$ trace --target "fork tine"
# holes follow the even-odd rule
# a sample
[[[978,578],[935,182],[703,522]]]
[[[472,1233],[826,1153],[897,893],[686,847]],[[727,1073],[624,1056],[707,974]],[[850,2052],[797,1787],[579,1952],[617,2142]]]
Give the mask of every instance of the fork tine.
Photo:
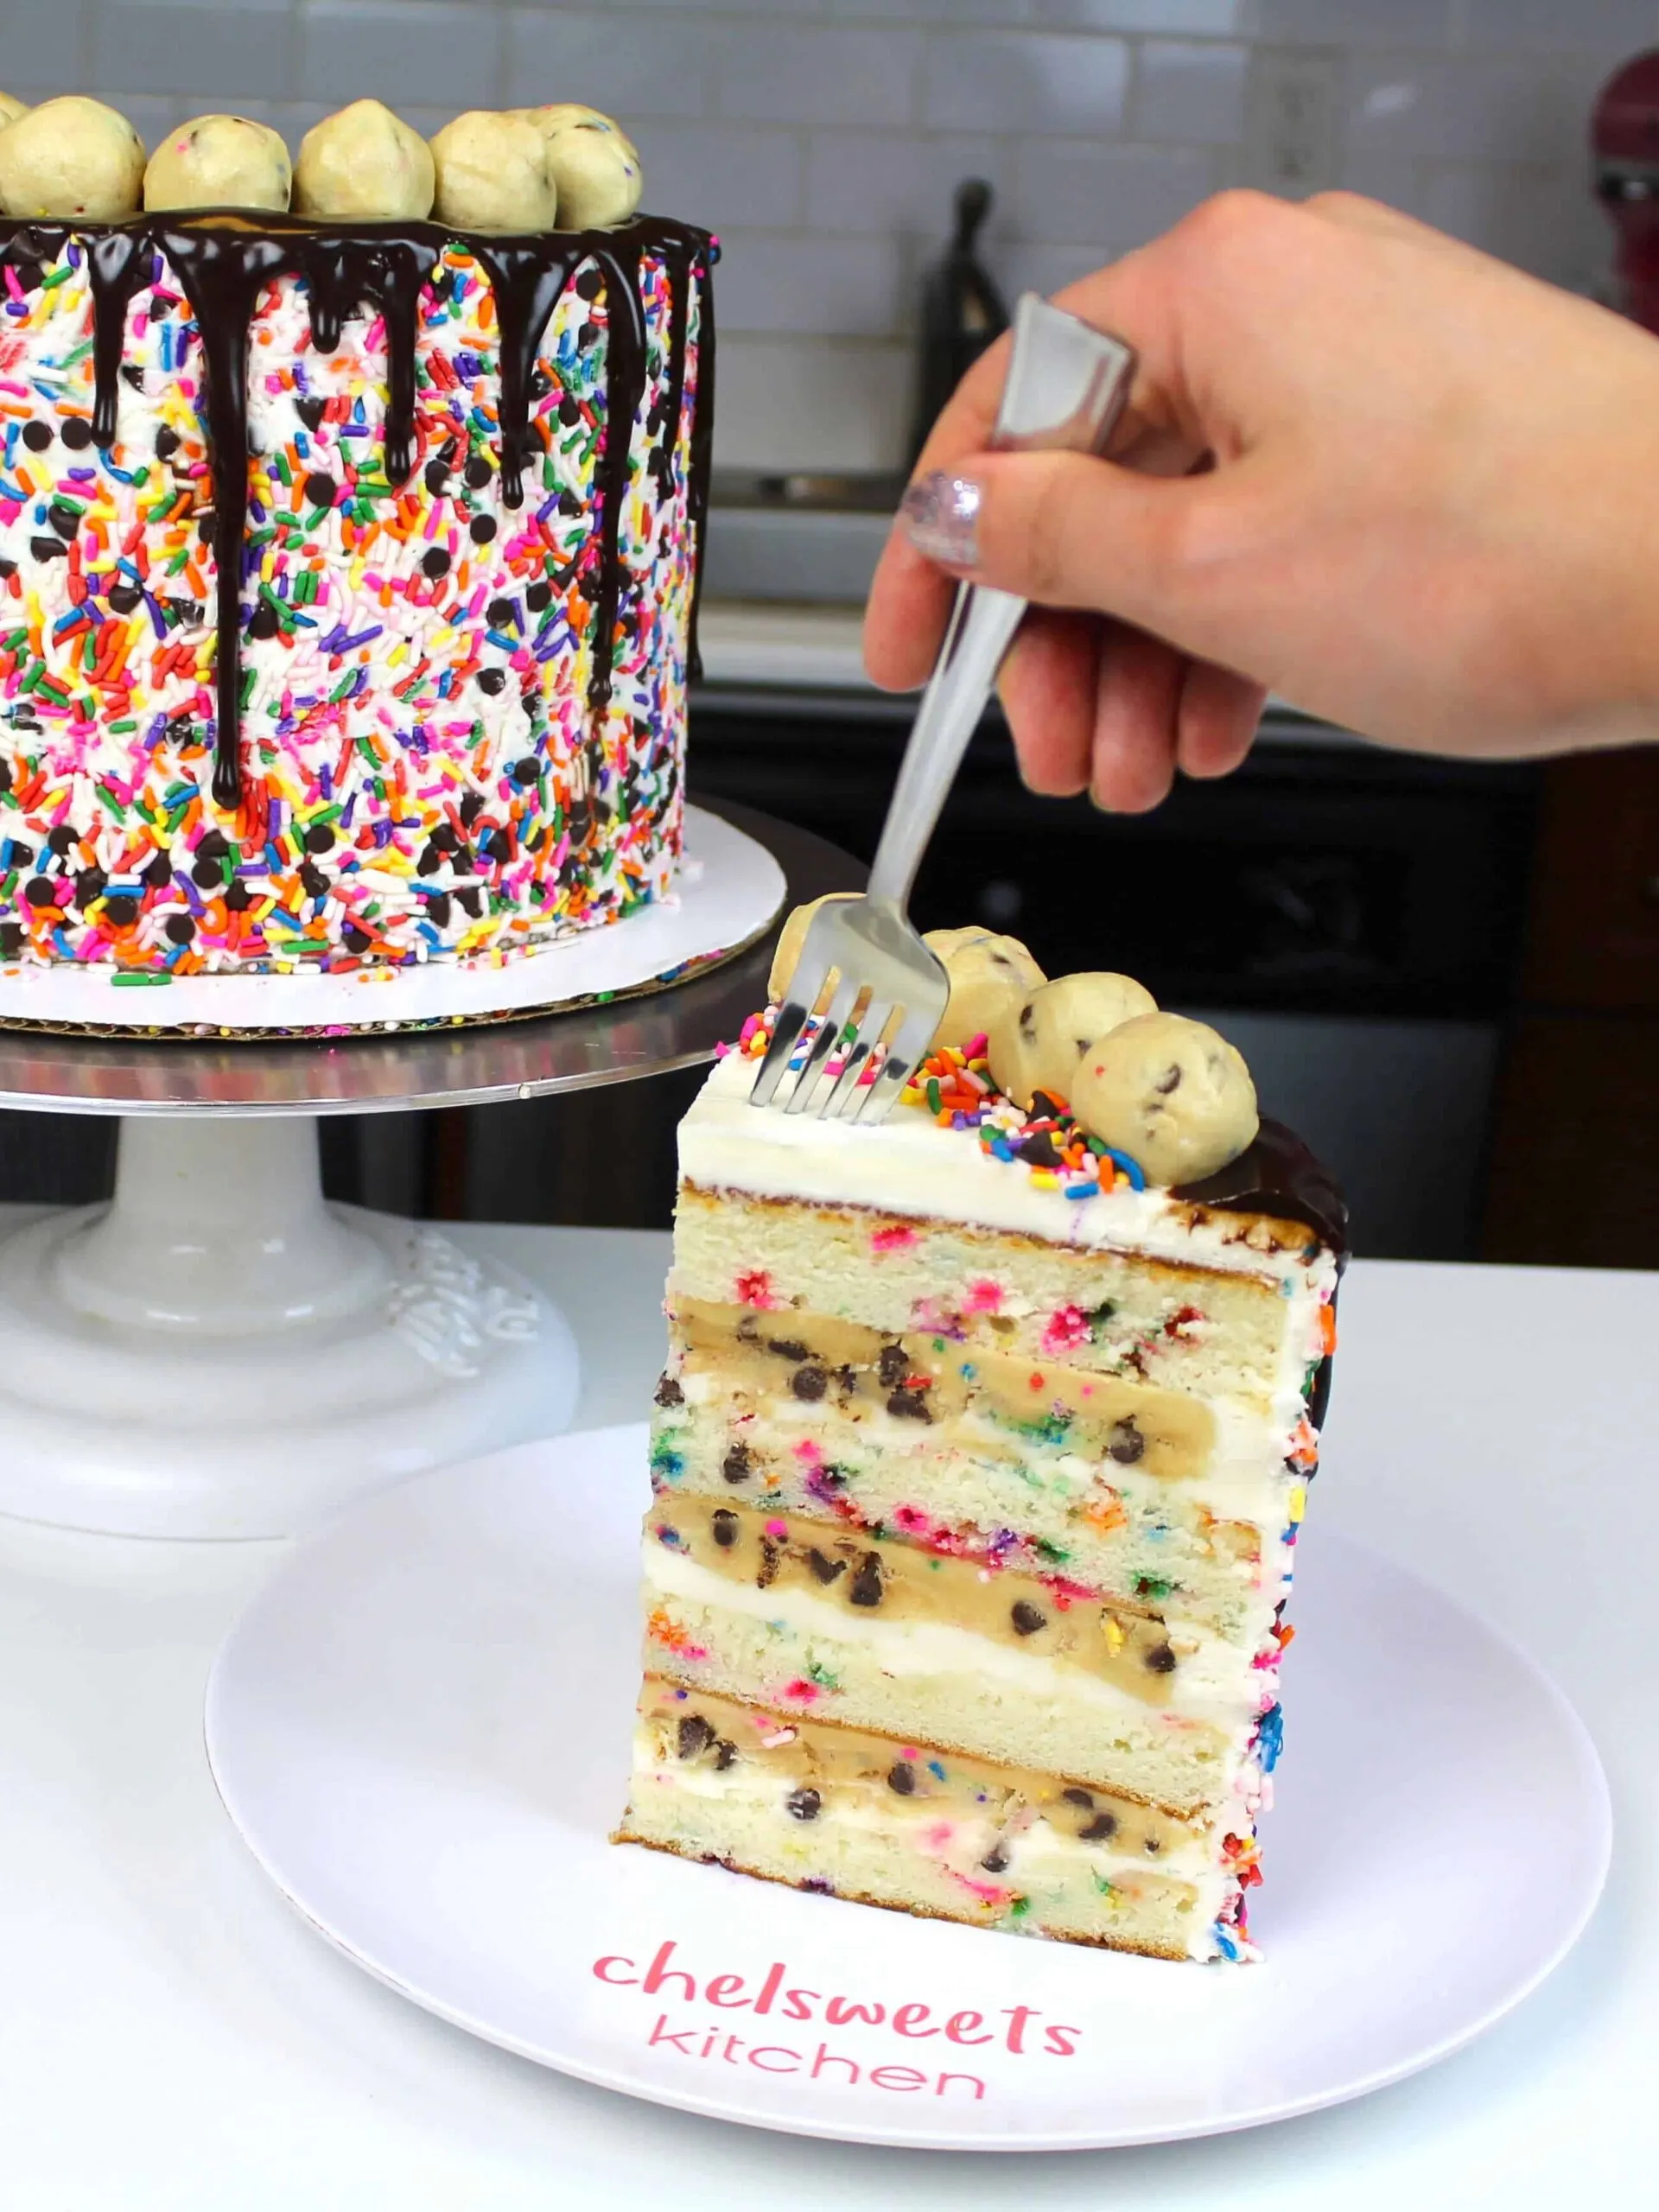
[[[878,1006],[873,1001],[859,1026],[859,1033],[848,1054],[846,1064],[818,1110],[822,1118],[830,1119],[849,1115],[857,1102],[858,1077],[892,1020],[895,1009],[891,1002]]]
[[[813,1109],[811,1101],[819,1086],[823,1068],[853,1014],[863,988],[856,977],[842,973],[804,1065],[785,1103],[785,1111],[793,1115]]]
[[[943,1007],[937,1013],[921,1010],[907,1014],[893,1040],[887,1056],[852,1118],[862,1125],[874,1125],[884,1118],[926,1052]]]
[[[795,993],[796,978],[792,978],[790,988],[779,1012],[771,1039],[750,1091],[751,1103],[760,1107],[769,1104],[778,1089],[828,975],[827,968],[821,973],[812,994],[798,998]]]

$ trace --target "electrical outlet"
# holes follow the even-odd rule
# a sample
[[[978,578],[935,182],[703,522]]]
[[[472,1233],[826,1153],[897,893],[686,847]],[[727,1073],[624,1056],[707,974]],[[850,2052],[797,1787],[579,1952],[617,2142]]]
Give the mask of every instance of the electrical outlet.
[[[1332,187],[1336,181],[1336,125],[1338,60],[1329,53],[1287,48],[1257,48],[1253,54],[1247,89],[1245,135],[1238,181],[1281,196],[1300,199]]]

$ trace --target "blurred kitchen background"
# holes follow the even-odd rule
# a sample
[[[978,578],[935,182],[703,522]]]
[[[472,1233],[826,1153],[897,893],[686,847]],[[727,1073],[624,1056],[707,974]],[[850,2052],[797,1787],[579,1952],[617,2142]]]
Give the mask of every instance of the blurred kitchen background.
[[[1340,185],[1379,197],[1555,282],[1615,302],[1617,222],[1637,264],[1659,175],[1659,67],[1592,140],[1598,93],[1620,63],[1659,42],[1659,0],[612,0],[601,9],[465,0],[0,0],[0,83],[26,101],[82,90],[123,107],[149,143],[188,115],[232,107],[298,137],[327,111],[372,93],[430,132],[459,109],[575,98],[613,112],[643,149],[647,205],[718,230],[719,401],[703,683],[692,717],[692,796],[743,798],[870,855],[909,710],[868,690],[858,669],[857,606],[909,454],[918,400],[1020,289],[1050,290],[1164,229],[1214,189],[1238,181],[1296,196]],[[1022,793],[995,713],[977,739],[918,889],[922,924],[982,920],[1026,938],[1047,969],[1118,965],[1224,1028],[1246,1051],[1267,1109],[1297,1122],[1350,1185],[1359,1249],[1379,1255],[1650,1265],[1659,1213],[1659,749],[1550,767],[1465,768],[1389,754],[1276,709],[1247,771],[1224,785],[1185,785],[1150,819],[1117,822]],[[329,1183],[339,1194],[435,1216],[664,1224],[672,1196],[672,1124],[696,1078],[677,1077],[559,1101],[323,1125]],[[85,1198],[107,1185],[110,1125],[0,1116],[0,1198]],[[980,180],[971,269],[938,279],[964,180]]]

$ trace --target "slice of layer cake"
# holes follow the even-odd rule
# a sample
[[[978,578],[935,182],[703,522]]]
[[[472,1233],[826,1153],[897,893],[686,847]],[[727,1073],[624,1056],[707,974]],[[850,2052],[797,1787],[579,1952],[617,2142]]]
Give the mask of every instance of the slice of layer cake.
[[[1239,1957],[1280,1726],[1278,1676],[1295,1537],[1316,1453],[1345,1218],[1331,1182],[1287,1131],[1258,1122],[1243,1063],[1211,1032],[1164,1014],[1122,977],[1040,978],[1027,954],[973,937],[946,944],[954,995],[932,1061],[885,1125],[868,1129],[749,1106],[750,1052],[721,1062],[682,1124],[668,1366],[658,1393],[645,1552],[646,1660],[631,1802],[619,1836],[869,1903],[1174,1958]]]

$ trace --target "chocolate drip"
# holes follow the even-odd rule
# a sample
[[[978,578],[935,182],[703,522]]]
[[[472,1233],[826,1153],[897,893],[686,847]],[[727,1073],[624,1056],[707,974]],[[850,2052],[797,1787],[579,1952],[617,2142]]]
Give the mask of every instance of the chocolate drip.
[[[1217,1210],[1262,1213],[1306,1223],[1341,1262],[1348,1254],[1348,1206],[1332,1177],[1298,1136],[1280,1122],[1263,1118],[1255,1140],[1239,1158],[1209,1178],[1171,1191],[1173,1198]]]
[[[264,284],[286,273],[300,276],[308,289],[314,343],[321,353],[336,350],[346,317],[365,303],[383,315],[389,359],[385,461],[391,482],[404,481],[412,464],[419,302],[447,245],[454,242],[481,264],[493,288],[501,339],[499,429],[503,498],[510,508],[522,505],[532,381],[538,346],[572,271],[587,261],[600,264],[607,290],[607,426],[594,489],[601,507],[592,705],[601,709],[610,699],[613,636],[622,587],[620,539],[635,416],[645,385],[646,326],[640,288],[642,258],[651,253],[703,275],[715,249],[704,232],[644,217],[615,230],[504,238],[451,232],[432,224],[371,223],[338,229],[272,214],[255,226],[236,211],[206,211],[202,215],[109,225],[0,223],[0,263],[55,260],[73,233],[84,243],[94,312],[94,440],[105,449],[114,442],[127,308],[163,254],[188,299],[203,343],[207,428],[213,460],[213,540],[218,571],[214,801],[232,811],[240,800],[240,605],[247,499],[247,360],[251,321]],[[700,582],[709,461],[713,327],[705,281],[702,295],[702,367],[691,443],[689,509],[696,521],[693,621]],[[690,285],[676,286],[670,373],[683,381]]]

